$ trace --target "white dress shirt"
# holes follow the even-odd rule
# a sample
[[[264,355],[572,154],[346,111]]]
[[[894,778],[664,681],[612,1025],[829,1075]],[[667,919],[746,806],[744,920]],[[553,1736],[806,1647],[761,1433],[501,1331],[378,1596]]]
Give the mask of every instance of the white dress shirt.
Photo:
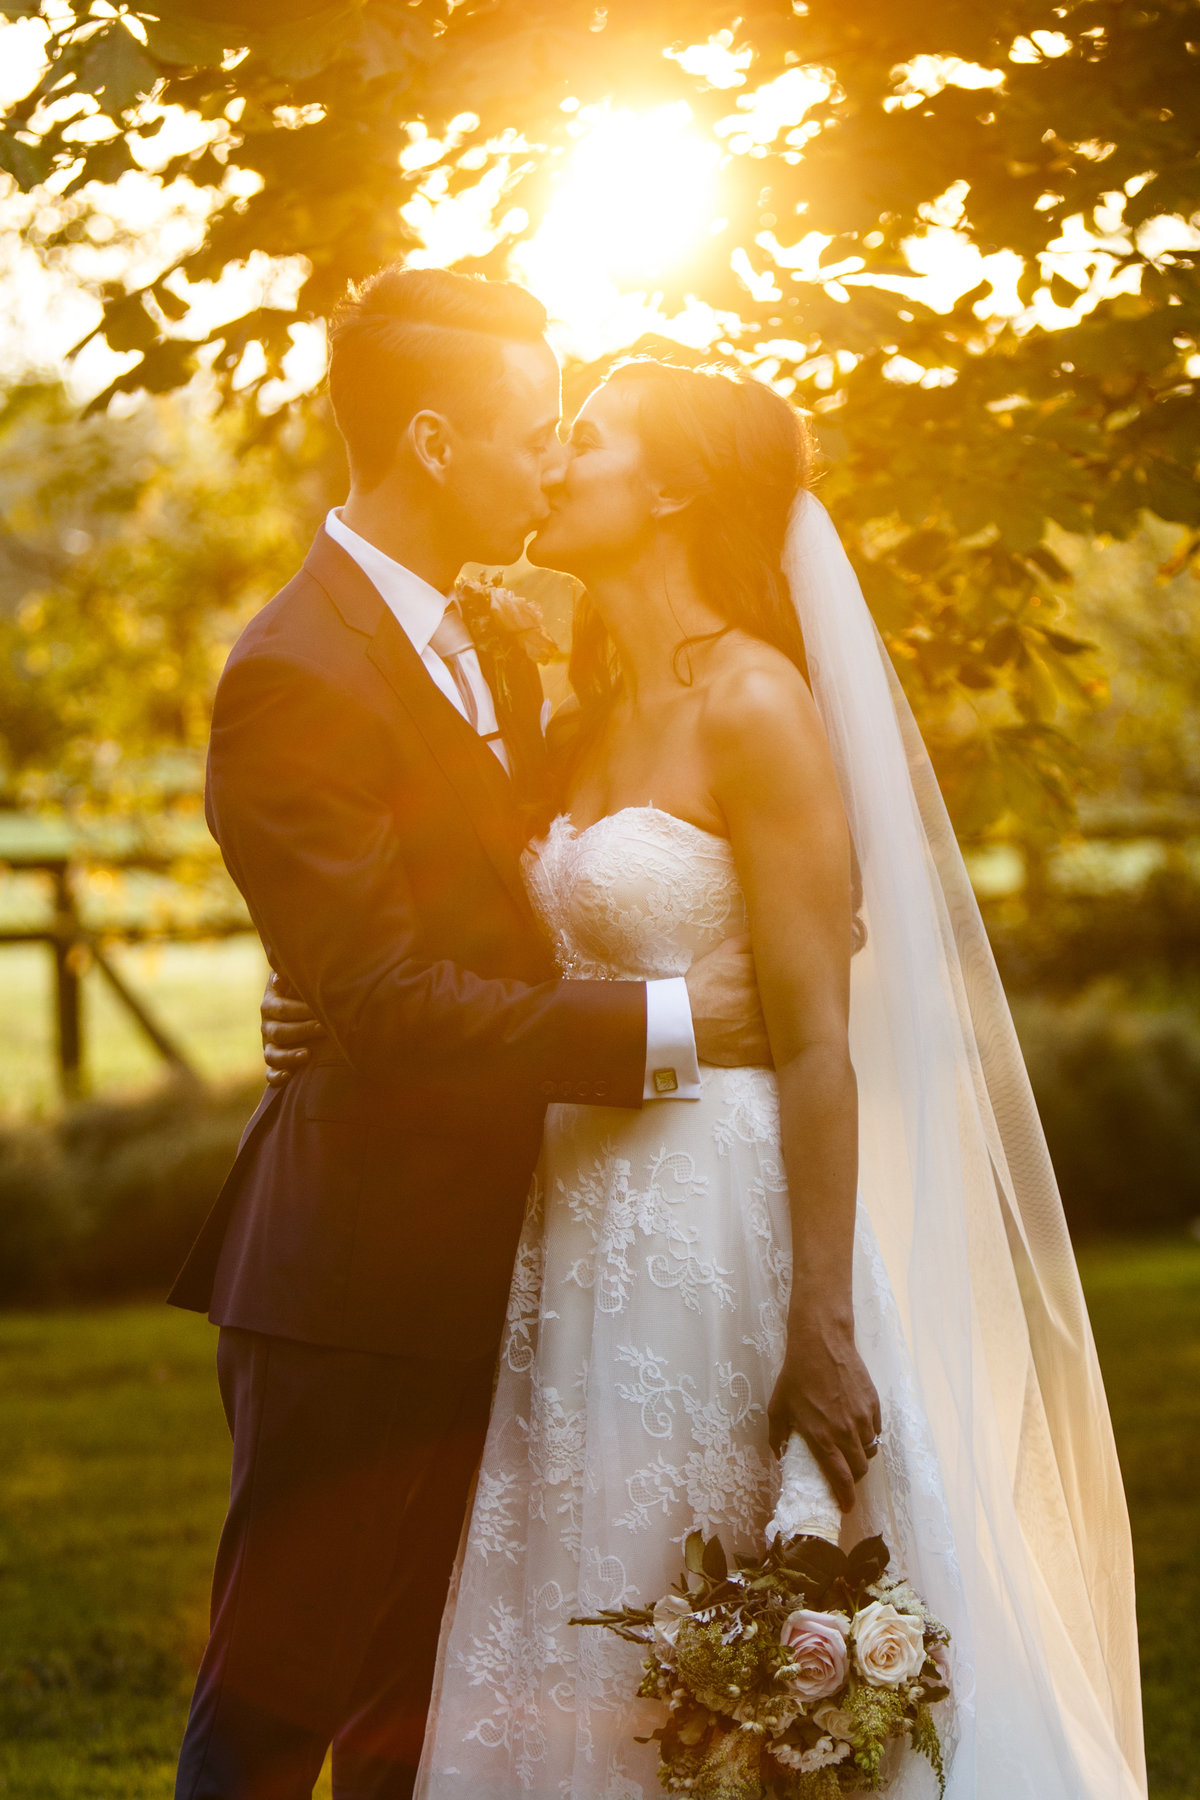
[[[325,531],[362,569],[406,634],[436,686],[464,718],[468,715],[446,661],[429,645],[449,601],[431,585],[345,525],[336,507],[326,515]],[[698,1099],[702,1091],[690,1004],[683,977],[646,981],[647,1035],[644,1099]],[[468,678],[478,711],[477,730],[485,737],[499,730],[494,701],[474,650],[467,650],[458,659]],[[510,766],[501,737],[492,736],[489,744],[507,771]]]
[[[447,609],[448,597],[345,525],[336,509],[331,509],[325,520],[326,533],[350,555],[368,577],[408,637],[434,683],[462,716],[467,717],[463,699],[444,659],[429,644]],[[477,728],[506,770],[511,773],[507,750],[497,733],[498,725],[493,695],[482,673],[477,653],[473,648],[460,653],[458,660],[474,695],[478,716]]]

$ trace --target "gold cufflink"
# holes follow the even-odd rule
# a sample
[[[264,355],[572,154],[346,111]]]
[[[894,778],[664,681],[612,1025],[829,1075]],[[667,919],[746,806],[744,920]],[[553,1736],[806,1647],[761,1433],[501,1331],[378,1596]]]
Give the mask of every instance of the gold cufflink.
[[[653,1073],[653,1083],[656,1094],[667,1094],[677,1091],[679,1085],[675,1069],[671,1068],[656,1069]]]

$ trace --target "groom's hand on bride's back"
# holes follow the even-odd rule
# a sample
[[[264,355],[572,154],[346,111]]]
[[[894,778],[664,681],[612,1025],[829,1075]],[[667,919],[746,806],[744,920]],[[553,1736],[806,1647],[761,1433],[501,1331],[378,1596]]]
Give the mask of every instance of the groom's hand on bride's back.
[[[282,1086],[310,1059],[310,1045],[326,1036],[323,1028],[282,974],[272,971],[260,1007],[261,1032],[268,1084],[275,1087]]]
[[[748,932],[727,939],[693,964],[686,977],[698,1057],[702,1063],[731,1067],[772,1065],[773,1060],[762,1013]]]

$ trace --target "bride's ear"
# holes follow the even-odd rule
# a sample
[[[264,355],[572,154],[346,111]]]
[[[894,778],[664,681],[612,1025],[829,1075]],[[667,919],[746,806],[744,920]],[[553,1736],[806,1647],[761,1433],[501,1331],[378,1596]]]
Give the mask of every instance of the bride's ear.
[[[656,487],[651,507],[651,514],[657,521],[664,522],[684,512],[692,504],[696,497],[694,488]]]

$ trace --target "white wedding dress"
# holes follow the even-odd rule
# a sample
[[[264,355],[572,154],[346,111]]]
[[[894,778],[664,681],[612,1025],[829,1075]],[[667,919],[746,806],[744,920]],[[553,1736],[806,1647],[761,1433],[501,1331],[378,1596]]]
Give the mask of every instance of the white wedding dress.
[[[1004,996],[929,762],[827,514],[806,494],[797,500],[785,563],[863,877],[866,946],[852,962],[850,1045],[860,1088],[860,1175],[854,1269],[856,1337],[882,1401],[882,1444],[842,1530],[846,1545],[874,1531],[951,1634],[952,1699],[938,1708],[948,1764],[947,1800],[1145,1800],[1128,1526],[1102,1385],[1062,1212]],[[687,1532],[719,1533],[728,1549],[760,1550],[779,1492],[765,1414],[781,1359],[790,1274],[790,1221],[773,1072],[707,1068],[700,1101],[651,1101],[642,1111],[552,1106],[514,1275],[489,1435],[446,1612],[416,1800],[649,1800],[659,1792],[655,1745],[638,1743],[662,1718],[658,1703],[636,1701],[642,1650],[571,1616],[658,1598],[678,1579]],[[580,832],[563,816],[525,858],[528,888],[567,978],[674,976],[746,921],[730,844],[652,806],[628,808]],[[888,1788],[896,1800],[934,1800],[933,1771],[909,1753]]]
[[[782,1359],[791,1263],[788,1200],[780,1153],[777,1090],[771,1070],[703,1068],[701,1100],[650,1102],[642,1111],[554,1105],[518,1255],[490,1430],[442,1657],[428,1794],[640,1797],[658,1794],[656,1747],[634,1742],[656,1724],[660,1709],[635,1700],[643,1652],[606,1632],[569,1625],[572,1615],[659,1597],[679,1578],[685,1536],[697,1526],[742,1550],[760,1549],[778,1490],[777,1462],[768,1443],[766,1409]],[[562,816],[525,862],[529,890],[567,977],[673,976],[746,922],[729,843],[661,811],[637,807],[612,815],[580,833]],[[887,1429],[885,1455],[916,1433]],[[877,1308],[867,1307],[868,1337],[882,1328]],[[878,1285],[870,1275],[858,1283],[869,1300]]]
[[[791,1265],[788,1199],[781,1158],[776,1080],[771,1070],[704,1068],[699,1102],[652,1102],[641,1111],[554,1105],[518,1255],[489,1435],[446,1627],[422,1787],[429,1800],[531,1795],[578,1800],[646,1800],[659,1792],[655,1746],[635,1743],[659,1721],[660,1708],[634,1699],[643,1652],[606,1632],[569,1625],[572,1615],[656,1599],[679,1578],[685,1535],[698,1526],[733,1549],[760,1550],[778,1491],[778,1464],[768,1445],[766,1409],[782,1359]],[[693,959],[745,924],[745,910],[729,843],[667,813],[642,806],[611,815],[579,834],[563,816],[526,861],[528,886],[567,977],[650,977],[684,973]],[[904,1341],[866,1211],[859,1208],[855,1274],[856,1333],[883,1404],[883,1446],[845,1528],[848,1542],[881,1530],[900,1569],[921,1568],[925,1600],[951,1618],[962,1613],[959,1577],[937,1460],[914,1395]],[[1065,1792],[1030,1778],[1020,1743],[996,1744],[996,1800]],[[937,1791],[927,1766],[915,1758],[892,1793],[916,1798]]]

